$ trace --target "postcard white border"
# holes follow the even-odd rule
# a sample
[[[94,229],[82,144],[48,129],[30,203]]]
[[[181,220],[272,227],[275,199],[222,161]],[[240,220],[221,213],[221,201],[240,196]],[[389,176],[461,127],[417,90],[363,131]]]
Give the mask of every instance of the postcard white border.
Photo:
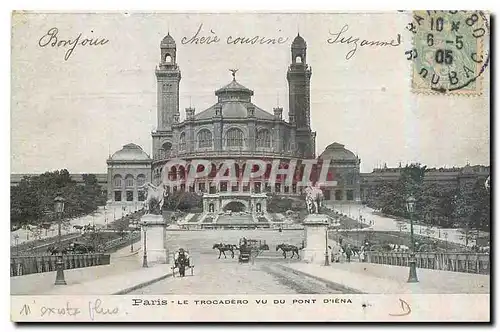
[[[79,1],[44,1],[43,5],[37,1],[31,0],[15,1],[15,8],[9,2],[2,2],[1,6],[2,20],[4,27],[0,36],[4,50],[2,54],[3,73],[2,88],[3,100],[7,101],[5,109],[10,111],[10,47],[11,11],[15,9],[43,9],[73,10],[87,8],[106,10],[120,10],[120,8],[153,10],[155,8],[163,8],[167,6],[172,9],[183,10],[191,9],[222,10],[234,9],[245,10],[256,9],[279,10],[283,8],[282,2],[271,2],[263,0],[257,0],[247,4],[239,2],[238,8],[234,8],[234,2],[217,0],[208,2],[198,0],[177,2],[151,1],[142,1],[138,2],[133,0],[111,1],[106,2],[93,0]],[[464,9],[489,9],[494,12],[499,8],[500,3],[486,0],[478,0],[471,2],[450,2],[446,3],[429,0],[422,0],[417,3],[413,2],[401,3],[397,1],[379,1],[375,2],[366,0],[342,2],[328,2],[329,6],[335,7],[325,8],[326,2],[321,0],[311,0],[306,2],[300,1],[289,1],[285,4],[287,9],[300,10],[320,10],[371,9],[384,10],[400,8],[405,9],[411,9],[411,7],[426,8],[450,8],[458,6]],[[10,112],[5,111],[1,113],[4,118],[0,121],[3,127],[1,131],[4,136],[2,147],[4,158],[2,165],[3,182],[2,201],[2,211],[4,211],[4,220],[8,220],[9,202],[9,194],[8,190],[10,181],[8,177],[10,166],[10,151],[9,147],[10,141]],[[2,287],[7,296],[3,296],[2,308],[4,313],[10,313],[11,301],[15,301],[14,296],[11,300],[9,292],[10,287]],[[8,331],[15,329],[13,324],[9,323],[9,317],[4,317],[2,328]],[[3,259],[5,267],[9,258],[4,254]],[[10,283],[10,279],[5,275],[4,284]],[[453,326],[447,327],[439,326],[440,331],[447,328],[454,328]],[[493,93],[498,94],[498,85]],[[421,296],[423,300],[431,295]],[[37,326],[25,327],[25,329],[31,329]],[[72,328],[67,326],[61,330]],[[441,295],[446,298],[451,295]],[[7,238],[7,231],[3,234]],[[3,243],[10,243],[6,239]],[[124,327],[113,327],[122,329]]]

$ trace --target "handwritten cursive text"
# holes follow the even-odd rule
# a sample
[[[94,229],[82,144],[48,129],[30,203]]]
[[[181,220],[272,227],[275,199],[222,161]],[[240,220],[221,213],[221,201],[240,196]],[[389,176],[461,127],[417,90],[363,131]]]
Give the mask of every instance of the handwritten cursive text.
[[[90,301],[88,304],[89,316],[91,320],[95,320],[95,317],[99,315],[105,316],[106,315],[110,316],[119,314],[119,309],[118,307],[110,308],[106,308],[104,307],[102,302],[99,298],[94,301]]]
[[[65,307],[50,307],[44,306],[40,307],[40,313],[42,317],[47,316],[76,316],[80,314],[81,312],[79,308],[70,306],[70,302],[67,302]]]
[[[397,314],[388,314],[391,316],[405,316],[410,315],[411,311],[411,307],[410,306],[405,300],[401,299],[399,299],[402,312]]]
[[[360,38],[351,36],[346,37],[342,35],[347,32],[349,27],[346,23],[339,32],[333,33],[330,30],[329,33],[332,37],[327,39],[327,43],[332,44],[344,44],[353,45],[351,50],[346,54],[346,60],[349,60],[356,53],[358,46],[358,41],[360,43],[359,46],[379,46],[384,47],[388,46],[395,47],[399,46],[401,43],[401,36],[402,35],[398,34],[396,40],[386,41],[369,41],[364,39],[360,42]]]
[[[253,45],[257,44],[264,45],[270,45],[283,44],[288,42],[289,38],[280,36],[276,37],[270,37],[257,35],[253,36],[234,36],[230,35],[225,38],[226,44],[231,45]],[[184,36],[181,40],[181,43],[185,45],[185,44],[208,45],[221,42],[221,38],[215,33],[213,29],[209,29],[209,33],[202,33],[203,24],[200,24],[197,29],[196,33],[189,37]]]
[[[56,27],[52,27],[54,28],[49,29],[47,33],[41,37],[38,43],[40,47],[44,48],[48,46],[55,47],[60,47],[69,48],[66,52],[64,58],[66,62],[69,59],[73,53],[77,45],[84,46],[102,46],[108,43],[110,40],[103,38],[82,38],[82,32],[76,38],[72,39],[62,39],[57,36],[59,31]]]

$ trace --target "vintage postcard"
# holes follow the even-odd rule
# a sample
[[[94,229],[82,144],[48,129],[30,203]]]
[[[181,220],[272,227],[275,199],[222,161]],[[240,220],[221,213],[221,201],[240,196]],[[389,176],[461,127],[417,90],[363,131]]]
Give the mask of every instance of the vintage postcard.
[[[149,322],[385,322],[490,322],[490,15],[484,11],[417,11],[284,13],[242,12],[211,13],[181,12],[12,12],[12,58],[10,262],[11,319],[16,322]]]

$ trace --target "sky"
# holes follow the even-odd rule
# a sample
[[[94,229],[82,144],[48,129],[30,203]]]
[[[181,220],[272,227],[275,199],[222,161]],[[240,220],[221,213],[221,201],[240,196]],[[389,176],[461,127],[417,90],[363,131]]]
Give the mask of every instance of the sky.
[[[288,92],[286,72],[291,61],[290,44],[299,31],[307,43],[307,62],[312,67],[311,90],[311,127],[317,132],[316,151],[318,156],[329,143],[338,142],[361,157],[361,172],[367,172],[385,163],[389,166],[417,162],[433,167],[461,166],[467,163],[489,165],[490,133],[488,90],[481,96],[455,96],[415,93],[411,91],[412,68],[404,53],[411,48],[411,39],[404,27],[412,20],[406,13],[390,13],[306,14],[181,14],[157,13],[41,14],[27,13],[14,15],[12,34],[11,173],[35,173],[65,168],[72,173],[105,173],[107,157],[128,143],[136,143],[151,155],[151,132],[156,126],[156,85],[155,68],[160,60],[160,42],[168,31],[177,42],[177,62],[181,70],[180,97],[181,120],[185,117],[184,109],[192,105],[199,113],[216,102],[214,91],[231,81],[230,68],[238,68],[237,81],[254,91],[253,103],[270,112],[278,105],[284,108],[284,118],[288,113]],[[396,47],[359,47],[350,59],[345,59],[353,44],[328,44],[327,39],[346,25],[348,29],[345,35],[370,40],[391,41],[401,34],[403,43]],[[103,45],[77,45],[69,57],[64,59],[69,47],[39,46],[51,38],[47,34],[51,28],[57,28],[57,41],[74,39],[81,33],[80,42],[85,38],[110,40]],[[288,38],[285,43],[277,45],[227,45],[227,37],[247,37]],[[221,42],[209,44],[182,44],[181,39],[193,36],[202,23],[201,36],[218,36]],[[488,68],[480,79],[488,87]]]

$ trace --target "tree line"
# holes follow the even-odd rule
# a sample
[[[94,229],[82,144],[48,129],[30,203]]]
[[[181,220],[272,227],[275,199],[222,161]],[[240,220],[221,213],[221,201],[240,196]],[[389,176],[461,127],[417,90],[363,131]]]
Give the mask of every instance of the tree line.
[[[24,177],[17,186],[11,187],[11,203],[10,207],[11,223],[12,227],[20,227],[29,224],[37,225],[45,223],[50,223],[54,221],[56,217],[54,211],[54,199],[58,194],[65,199],[64,217],[76,217],[88,214],[97,210],[98,206],[106,205],[106,194],[98,183],[96,176],[93,174],[82,174],[84,185],[78,185],[71,177],[69,173],[66,169],[51,172],[47,172],[37,176]]]
[[[419,164],[412,164],[402,168],[399,180],[394,182],[388,182],[378,185],[365,203],[370,207],[377,209],[384,213],[401,217],[408,218],[409,214],[406,207],[406,200],[412,194],[416,200],[416,204],[413,218],[428,224],[443,227],[459,227],[467,229],[476,229],[490,231],[490,192],[485,186],[485,179],[477,178],[473,184],[460,186],[433,182],[424,182],[426,167]]]

